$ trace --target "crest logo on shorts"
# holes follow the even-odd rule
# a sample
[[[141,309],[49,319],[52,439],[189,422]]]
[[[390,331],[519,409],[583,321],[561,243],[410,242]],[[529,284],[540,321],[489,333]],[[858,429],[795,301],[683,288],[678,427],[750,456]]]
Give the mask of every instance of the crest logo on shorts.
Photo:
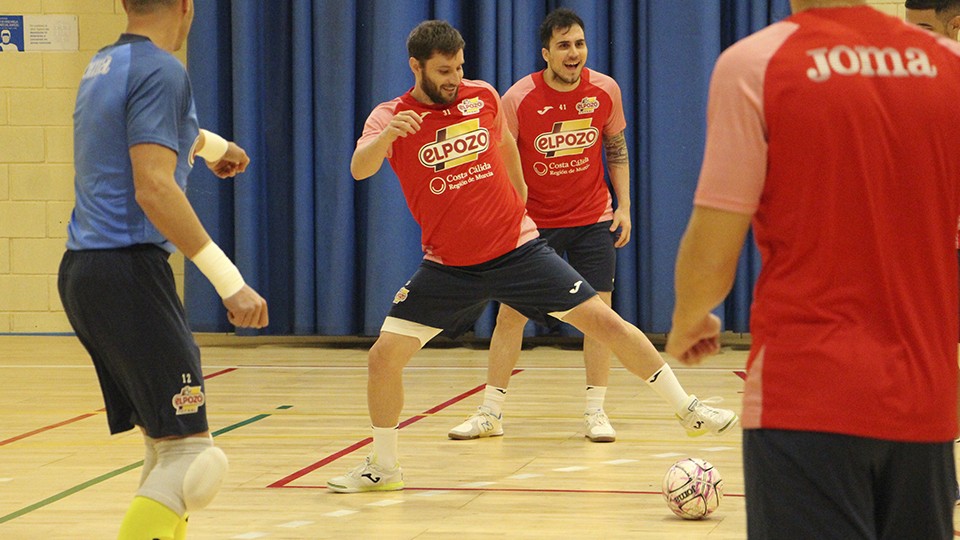
[[[406,300],[409,294],[409,290],[405,287],[401,287],[401,289],[397,292],[393,301],[393,304],[398,304]]]
[[[179,393],[173,396],[172,400],[172,404],[176,411],[176,415],[192,414],[197,413],[200,407],[204,405],[205,401],[205,397],[200,386],[184,386]]]
[[[592,119],[587,118],[583,119],[555,122],[552,131],[538,135],[534,142],[534,148],[546,157],[555,157],[582,154],[585,149],[593,146],[599,139],[600,135],[599,130],[591,125]]]
[[[490,141],[489,131],[485,128],[480,127],[479,118],[474,118],[444,128],[437,131],[435,141],[422,146],[418,155],[421,164],[436,171],[444,170],[465,163],[477,160],[479,155],[488,149]]]

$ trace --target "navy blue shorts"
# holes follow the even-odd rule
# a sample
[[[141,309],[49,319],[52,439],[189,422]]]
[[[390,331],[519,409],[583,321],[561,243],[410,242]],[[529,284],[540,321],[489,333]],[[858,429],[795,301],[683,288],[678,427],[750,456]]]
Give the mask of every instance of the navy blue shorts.
[[[954,443],[909,443],[825,433],[763,429],[743,430],[743,451],[748,537],[754,540],[775,539],[826,539],[849,540],[922,538],[927,539],[953,539],[953,512],[955,500]]]
[[[585,226],[565,228],[539,229],[540,234],[560,256],[565,256],[570,265],[597,291],[610,292],[614,291],[614,281],[616,269],[616,247],[614,247],[618,234],[609,230],[612,220]]]
[[[542,239],[537,238],[502,256],[479,265],[458,267],[442,265],[425,260],[407,283],[397,294],[388,316],[443,330],[441,336],[456,337],[468,330],[482,313],[489,301],[495,300],[508,305],[530,319],[549,327],[560,322],[548,314],[571,310],[596,294],[594,289]]]
[[[183,308],[177,294],[167,252],[154,245],[139,245],[128,248],[112,250],[67,251],[61,262],[58,283],[59,293],[68,318],[78,337],[92,358],[102,390],[110,432],[119,433],[141,425],[150,437],[185,436],[207,431],[205,392],[199,349],[187,324]]]

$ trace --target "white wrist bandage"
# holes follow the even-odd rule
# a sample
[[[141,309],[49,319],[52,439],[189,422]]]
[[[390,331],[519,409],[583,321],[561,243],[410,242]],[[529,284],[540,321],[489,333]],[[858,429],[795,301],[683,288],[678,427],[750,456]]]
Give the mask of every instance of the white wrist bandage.
[[[212,284],[221,298],[226,299],[235,294],[242,289],[245,283],[238,269],[223,252],[215,242],[211,241],[204,246],[191,260]]]
[[[196,154],[211,163],[216,162],[223,158],[227,151],[229,145],[228,141],[219,135],[204,129],[200,129],[204,136],[204,145]]]

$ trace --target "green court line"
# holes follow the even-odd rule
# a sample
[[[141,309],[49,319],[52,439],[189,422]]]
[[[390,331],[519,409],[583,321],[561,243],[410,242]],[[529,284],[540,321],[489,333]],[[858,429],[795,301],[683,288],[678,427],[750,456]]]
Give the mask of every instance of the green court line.
[[[85,482],[7,515],[0,517],[0,524],[4,523],[53,503],[95,485],[142,466],[144,462],[141,460],[137,462],[112,471]],[[269,414],[260,414],[245,420],[213,432],[211,436],[216,437],[266,418],[273,415]],[[285,410],[293,407],[289,405],[278,406],[276,410]]]

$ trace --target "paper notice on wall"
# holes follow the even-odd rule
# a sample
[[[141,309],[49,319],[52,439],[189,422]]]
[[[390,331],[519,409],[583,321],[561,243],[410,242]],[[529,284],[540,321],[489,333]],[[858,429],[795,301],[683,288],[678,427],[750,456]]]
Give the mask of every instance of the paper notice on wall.
[[[78,18],[73,15],[0,15],[0,52],[74,51],[79,49]]]

